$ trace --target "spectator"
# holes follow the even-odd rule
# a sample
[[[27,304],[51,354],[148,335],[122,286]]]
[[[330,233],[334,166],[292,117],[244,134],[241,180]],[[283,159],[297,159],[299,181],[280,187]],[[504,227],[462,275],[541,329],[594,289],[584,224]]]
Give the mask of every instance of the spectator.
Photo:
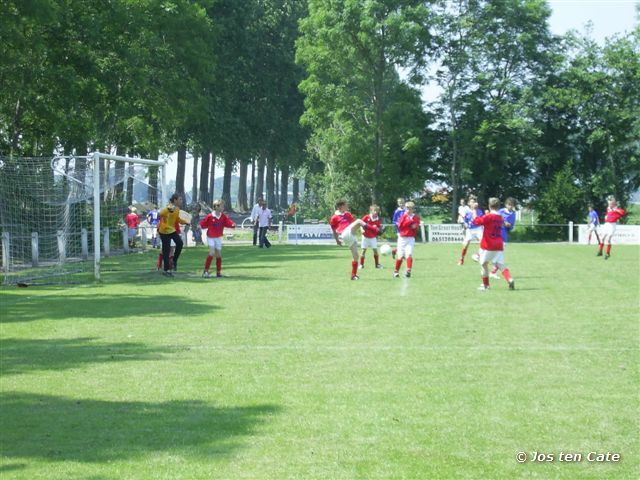
[[[272,222],[272,214],[265,201],[261,200],[260,204],[260,208],[257,216],[259,227],[259,247],[261,248],[265,247],[270,249],[271,244],[267,238],[267,234]]]
[[[261,204],[263,201],[263,197],[259,196],[255,204],[252,209],[251,216],[251,220],[253,224],[253,245],[256,246],[257,244],[259,226],[258,219],[258,213],[261,208]]]

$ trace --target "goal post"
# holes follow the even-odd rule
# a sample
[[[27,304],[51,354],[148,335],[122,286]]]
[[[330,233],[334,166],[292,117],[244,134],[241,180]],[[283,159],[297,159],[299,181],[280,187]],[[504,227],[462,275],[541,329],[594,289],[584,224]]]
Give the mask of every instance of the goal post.
[[[100,188],[101,184],[100,169],[100,160],[108,160],[153,166],[159,167],[161,180],[159,183],[160,189],[158,199],[160,204],[166,203],[167,199],[166,189],[165,185],[166,177],[165,167],[166,163],[165,159],[161,160],[155,160],[135,158],[130,157],[107,154],[99,152],[93,152],[90,156],[93,161],[93,191],[94,213],[93,223],[94,257],[94,278],[99,281],[100,277],[101,244],[100,223]]]

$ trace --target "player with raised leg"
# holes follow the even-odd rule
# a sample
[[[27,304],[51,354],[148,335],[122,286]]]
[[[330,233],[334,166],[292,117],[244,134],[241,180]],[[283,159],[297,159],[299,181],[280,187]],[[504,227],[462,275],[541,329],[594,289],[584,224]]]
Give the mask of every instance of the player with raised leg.
[[[470,243],[474,240],[480,241],[482,237],[483,228],[473,223],[473,219],[477,216],[482,216],[483,214],[482,210],[478,207],[478,203],[475,196],[470,196],[468,200],[468,208],[466,211],[463,221],[465,228],[464,230],[465,234],[460,258],[458,262],[458,265],[462,266]],[[473,259],[477,261],[477,258]]]
[[[626,214],[625,210],[617,206],[617,201],[612,195],[608,199],[608,207],[606,213],[604,226],[602,232],[602,237],[599,246],[599,250],[596,256],[602,256],[603,248],[606,243],[607,247],[605,257],[604,257],[606,261],[610,256],[611,250],[611,242],[612,238],[615,233],[618,221]]]
[[[503,257],[504,255],[504,250],[508,241],[508,235],[514,228],[516,220],[516,215],[515,210],[516,202],[514,198],[508,197],[505,203],[505,207],[499,210],[499,214],[503,217],[504,223],[501,231],[503,242]],[[489,277],[496,279],[499,279],[498,271],[498,267],[495,263]]]
[[[399,277],[399,270],[402,264],[402,260],[406,258],[407,264],[405,275],[407,278],[411,277],[413,259],[412,255],[415,242],[416,234],[420,224],[420,218],[415,212],[415,206],[414,202],[406,202],[405,207],[406,211],[400,218],[398,222],[398,228],[399,232],[398,241],[397,256],[395,264],[395,268],[393,274],[394,278]]]
[[[480,246],[480,256],[482,284],[478,289],[484,291],[489,289],[489,264],[494,263],[502,273],[509,286],[510,291],[515,289],[515,282],[511,276],[509,270],[504,262],[503,253],[503,249],[502,228],[504,224],[504,218],[498,213],[499,201],[496,197],[489,198],[489,213],[482,216],[476,215],[473,221],[474,224],[483,226],[483,233]]]
[[[358,249],[357,240],[354,235],[354,229],[359,226],[364,226],[364,222],[360,219],[355,220],[351,213],[348,210],[348,205],[346,201],[342,200],[338,200],[335,205],[336,210],[330,220],[330,224],[333,234],[335,240],[338,245],[344,245],[348,246],[351,252],[352,256],[351,280],[360,280],[357,274],[358,266]]]

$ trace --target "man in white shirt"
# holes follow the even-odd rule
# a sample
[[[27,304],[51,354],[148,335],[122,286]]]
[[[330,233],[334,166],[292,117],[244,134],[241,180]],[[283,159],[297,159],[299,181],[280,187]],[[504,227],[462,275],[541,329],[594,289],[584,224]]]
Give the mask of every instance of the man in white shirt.
[[[255,246],[257,245],[259,225],[258,222],[258,214],[261,208],[261,202],[263,201],[263,197],[259,196],[255,204],[252,209],[250,217],[253,223],[253,245]]]
[[[262,200],[260,204],[260,209],[258,212],[259,236],[259,248],[264,248],[262,247],[270,248],[271,244],[266,237],[268,230],[271,225],[272,219],[272,215],[270,210],[266,207],[266,202]]]

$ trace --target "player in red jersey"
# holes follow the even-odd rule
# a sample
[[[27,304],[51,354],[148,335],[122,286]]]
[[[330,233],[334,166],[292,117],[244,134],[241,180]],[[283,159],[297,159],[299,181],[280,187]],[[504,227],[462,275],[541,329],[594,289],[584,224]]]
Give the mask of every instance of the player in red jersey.
[[[611,248],[611,240],[615,232],[618,220],[626,214],[625,210],[617,206],[616,198],[612,197],[608,197],[608,206],[605,217],[605,223],[602,231],[602,235],[597,256],[603,256],[603,248],[606,243],[607,247],[605,257],[604,257],[606,261],[610,256]]]
[[[399,277],[399,270],[402,264],[403,259],[406,258],[407,262],[407,268],[405,274],[407,278],[411,277],[411,273],[413,260],[412,256],[416,234],[420,224],[420,218],[415,212],[415,203],[410,201],[405,204],[405,212],[400,218],[398,222],[398,240],[395,267],[393,275],[395,278]]]
[[[136,208],[132,206],[133,207],[129,207],[129,212],[125,217],[125,222],[127,226],[128,230],[128,244],[130,248],[134,246],[135,242],[135,238],[137,234],[137,229],[140,224],[140,219],[136,212]]]
[[[235,223],[223,213],[225,203],[221,200],[215,200],[212,205],[214,211],[200,221],[200,227],[207,230],[207,239],[209,248],[209,252],[206,258],[204,266],[203,278],[210,278],[209,269],[214,257],[216,258],[216,278],[222,277],[221,271],[222,263],[221,248],[222,250],[222,239],[224,228],[235,228]]]
[[[354,235],[355,228],[359,226],[364,226],[364,222],[360,219],[355,220],[351,213],[348,210],[348,205],[346,201],[342,200],[338,200],[335,205],[336,211],[330,220],[330,224],[333,234],[335,240],[338,245],[346,244],[350,249],[352,257],[351,280],[360,280],[357,274],[358,264],[358,250],[357,241]]]
[[[364,268],[366,249],[371,247],[374,256],[375,268],[383,268],[379,261],[379,257],[377,247],[377,236],[382,232],[382,225],[380,217],[379,218],[380,209],[378,205],[370,205],[370,213],[361,218],[365,225],[363,228],[363,234],[361,246],[362,250],[359,267],[360,269]]]
[[[515,289],[515,282],[511,276],[509,270],[504,263],[502,230],[504,223],[504,218],[498,213],[499,201],[496,197],[489,198],[489,213],[482,216],[475,216],[473,223],[484,227],[480,247],[480,261],[482,268],[481,272],[482,278],[482,285],[479,289],[484,291],[489,289],[489,263],[495,264],[502,273],[509,286],[510,291]]]

